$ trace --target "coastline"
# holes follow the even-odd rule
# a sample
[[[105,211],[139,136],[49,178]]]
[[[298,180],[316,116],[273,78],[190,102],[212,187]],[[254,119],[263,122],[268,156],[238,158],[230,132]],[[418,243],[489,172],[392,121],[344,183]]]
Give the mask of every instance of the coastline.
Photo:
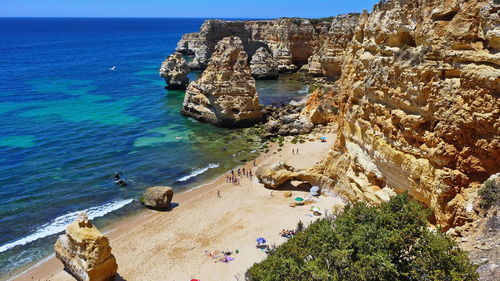
[[[225,182],[225,175],[221,175],[211,182],[197,186],[174,195],[173,203],[180,204],[169,212],[158,212],[146,209],[110,225],[102,230],[108,237],[119,266],[118,272],[122,280],[165,280],[162,276],[169,275],[175,280],[198,278],[205,280],[225,280],[234,279],[237,275],[242,276],[249,266],[265,258],[266,254],[255,248],[255,238],[261,236],[266,237],[274,244],[278,245],[286,240],[277,234],[282,228],[294,229],[299,219],[307,225],[317,217],[307,216],[308,206],[293,208],[288,207],[290,199],[281,195],[287,190],[272,191],[266,189],[255,179],[242,178],[240,187]],[[334,141],[335,137],[332,133],[324,134],[328,139],[328,143],[322,143],[318,140],[319,134],[312,133],[316,141],[307,141],[302,144],[292,144],[286,141],[283,147],[273,144],[268,153],[264,153],[256,158],[257,165],[272,163],[279,160],[300,168],[310,167],[324,157]],[[71,276],[65,272],[59,260],[52,256],[7,280],[73,280]],[[240,253],[235,255],[236,260],[228,264],[216,263],[206,256],[206,252],[233,250],[239,249]],[[316,205],[323,209],[330,209],[334,205],[343,203],[339,197],[322,197]],[[294,196],[305,196],[308,192],[293,190]],[[163,261],[151,262],[151,257],[169,257]],[[292,148],[299,148],[300,155],[291,155]],[[251,162],[247,162],[239,167],[254,168]],[[217,191],[221,192],[221,198],[217,198]]]

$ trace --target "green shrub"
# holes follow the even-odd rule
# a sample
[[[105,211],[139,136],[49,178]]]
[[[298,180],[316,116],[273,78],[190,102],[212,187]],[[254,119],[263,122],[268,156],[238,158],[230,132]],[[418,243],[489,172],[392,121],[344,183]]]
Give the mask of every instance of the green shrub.
[[[478,193],[481,199],[480,202],[480,207],[484,209],[488,209],[499,202],[500,198],[500,193],[499,195],[498,189],[495,185],[495,179],[491,178],[484,182],[483,186],[479,191]]]
[[[426,218],[430,213],[419,204],[410,200],[407,194],[402,194],[395,197],[389,202],[373,207],[361,202],[353,206],[347,206],[335,220],[331,217],[318,220],[276,249],[276,251],[265,260],[252,266],[246,274],[247,280],[261,281],[282,280],[424,280],[477,280],[476,267],[469,260],[466,253],[458,247],[454,241],[443,233],[435,233],[428,230]]]
[[[298,138],[296,137],[294,137],[291,141],[292,144],[296,144],[298,142]]]

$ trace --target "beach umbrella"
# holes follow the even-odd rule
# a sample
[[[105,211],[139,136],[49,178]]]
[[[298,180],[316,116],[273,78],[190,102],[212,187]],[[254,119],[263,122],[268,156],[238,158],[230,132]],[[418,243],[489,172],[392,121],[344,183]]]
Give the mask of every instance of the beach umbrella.
[[[256,242],[260,244],[262,244],[266,243],[266,239],[261,237],[260,237],[256,239]]]
[[[314,207],[311,207],[310,211],[315,212],[320,212],[320,208],[316,206],[312,206]]]
[[[311,195],[315,196],[319,196],[320,195],[319,190],[320,192],[320,188],[317,186],[312,186],[310,190]]]
[[[320,140],[325,141],[326,141],[326,137],[324,136],[322,136],[321,138],[320,136]]]
[[[296,197],[294,200],[297,202],[301,202],[305,200],[304,199],[300,197]]]

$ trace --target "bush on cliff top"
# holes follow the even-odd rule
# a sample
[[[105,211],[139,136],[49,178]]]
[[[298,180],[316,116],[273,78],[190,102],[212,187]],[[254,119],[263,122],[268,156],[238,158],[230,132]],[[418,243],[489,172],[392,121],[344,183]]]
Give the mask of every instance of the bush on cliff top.
[[[466,253],[458,247],[454,241],[443,233],[435,233],[428,230],[426,218],[430,214],[421,205],[409,199],[408,195],[402,194],[395,197],[389,202],[373,207],[361,202],[345,208],[343,213],[336,219],[328,218],[318,220],[281,246],[265,260],[252,266],[247,273],[247,280],[373,280],[477,280],[476,267],[469,260]]]

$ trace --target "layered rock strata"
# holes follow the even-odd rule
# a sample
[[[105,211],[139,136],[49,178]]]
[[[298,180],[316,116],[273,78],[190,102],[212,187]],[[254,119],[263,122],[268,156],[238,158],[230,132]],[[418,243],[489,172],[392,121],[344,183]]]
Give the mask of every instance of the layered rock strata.
[[[57,258],[62,261],[65,267],[77,280],[84,281],[104,281],[111,280],[117,273],[117,264],[115,258],[112,254],[108,239],[89,221],[86,214],[82,212],[75,221],[70,224],[66,229],[66,233],[59,236],[55,244],[55,253]]]
[[[201,121],[224,127],[244,127],[252,125],[262,120],[262,114],[259,107],[259,98],[256,91],[255,82],[248,64],[248,59],[241,40],[237,37],[226,37],[218,43],[207,67],[199,79],[191,83],[186,92],[182,110],[180,111],[185,115],[190,116]]]
[[[475,218],[476,212],[466,212],[467,204],[477,204],[476,190],[489,175],[500,172],[500,99],[499,6],[485,0],[462,0],[430,1],[390,0],[375,6],[373,12],[362,15],[344,57],[341,77],[337,84],[339,90],[335,97],[335,104],[339,106],[337,143],[326,161],[316,167],[316,172],[335,180],[334,189],[352,190],[352,200],[372,200],[367,195],[366,189],[370,186],[387,187],[398,192],[406,191],[433,210],[433,220],[445,228],[463,225]]]
[[[261,46],[252,57],[250,64],[251,70],[252,70],[252,74],[255,79],[264,80],[270,80],[277,79],[279,74],[278,71],[278,65],[277,61],[273,58],[271,53],[265,48]]]
[[[314,76],[324,76],[331,80],[336,80],[341,77],[343,60],[348,45],[352,39],[359,20],[359,14],[345,14],[333,18],[327,35],[320,48],[315,51],[308,61],[307,72],[308,73]]]
[[[189,68],[186,62],[181,53],[177,52],[169,56],[162,64],[160,70],[160,76],[164,78],[168,89],[186,89],[189,83],[189,78],[187,77],[189,73]]]
[[[272,57],[278,62],[278,71],[285,72],[295,71],[307,63],[309,58],[322,44],[323,39],[330,29],[330,24],[326,21],[313,21],[308,19],[286,18],[281,19],[254,21],[239,21],[207,20],[202,26],[199,32],[195,33],[185,34],[178,43],[176,50],[185,54],[194,55],[193,61],[190,65],[191,69],[205,69],[218,41],[229,36],[236,36],[241,38],[245,50],[251,58],[261,46],[271,51]]]

